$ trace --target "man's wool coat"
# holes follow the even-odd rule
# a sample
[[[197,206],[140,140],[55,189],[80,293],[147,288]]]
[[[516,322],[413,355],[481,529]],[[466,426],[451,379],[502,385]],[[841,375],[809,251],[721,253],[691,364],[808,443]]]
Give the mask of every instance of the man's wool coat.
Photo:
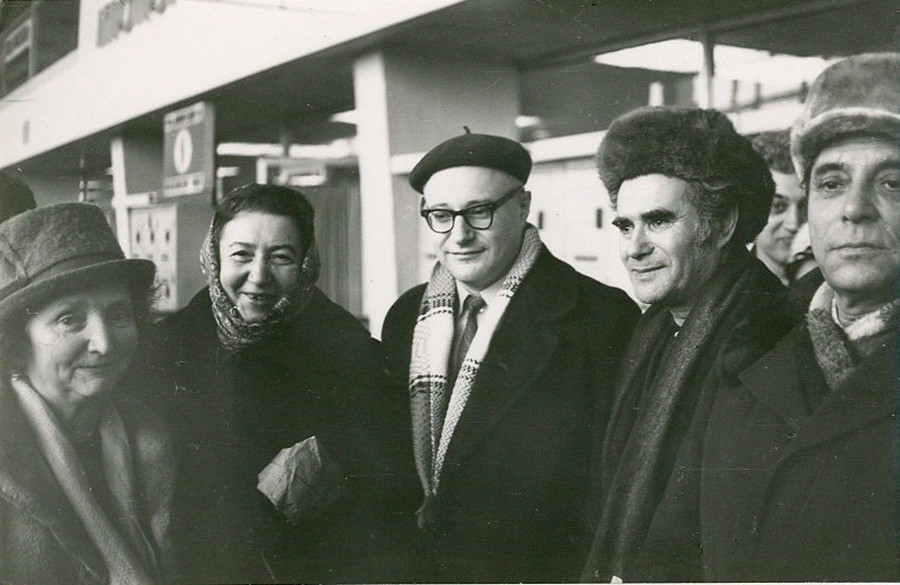
[[[434,509],[435,523],[429,533],[417,537],[423,571],[416,578],[426,581],[501,582],[574,580],[578,575],[590,452],[593,434],[604,429],[608,416],[614,372],[640,311],[621,290],[610,288],[580,274],[543,248],[511,301],[492,338],[469,399],[449,444]],[[389,311],[382,335],[393,385],[407,388],[414,328],[425,288],[422,284],[405,293]],[[423,501],[420,487],[407,505],[412,511]]]
[[[898,508],[897,439],[898,354],[895,347],[885,347],[873,354],[834,391],[828,391],[822,372],[816,361],[807,328],[803,323],[740,377],[740,386],[720,392],[711,417],[703,464],[704,474],[701,504],[705,577],[715,581],[900,581],[900,544],[896,530]],[[811,412],[806,396],[820,390],[828,396]]]

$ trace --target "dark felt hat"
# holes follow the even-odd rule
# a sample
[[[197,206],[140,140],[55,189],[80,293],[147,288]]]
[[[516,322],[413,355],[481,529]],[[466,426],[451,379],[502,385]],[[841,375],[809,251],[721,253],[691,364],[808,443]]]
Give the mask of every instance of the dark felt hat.
[[[749,140],[737,133],[729,119],[718,110],[674,107],[645,107],[621,116],[614,121],[601,143],[597,155],[597,164],[600,177],[612,199],[616,199],[623,182],[643,175],[661,174],[691,182],[734,185],[740,218],[733,238],[743,243],[751,242],[766,223],[774,192],[774,184],[766,162],[753,148]]]
[[[155,271],[155,265],[149,260],[126,259],[102,211],[94,205],[83,203],[63,203],[39,208],[21,213],[0,224],[0,325],[15,311],[38,307],[59,295],[83,285],[101,283],[108,278],[117,278],[126,283],[134,283],[142,287],[151,285]]]
[[[791,152],[795,168],[801,179],[805,179],[813,162],[822,148],[840,138],[853,135],[883,136],[889,140],[897,140],[900,135],[900,53],[870,53],[851,57],[838,62],[825,69],[813,82],[800,117],[793,127],[791,137]]]
[[[422,193],[425,185],[434,173],[445,169],[463,166],[485,167],[502,171],[526,184],[532,165],[531,155],[520,143],[503,137],[491,135],[466,133],[443,142],[427,153],[415,166],[409,176],[409,182],[417,192]]]

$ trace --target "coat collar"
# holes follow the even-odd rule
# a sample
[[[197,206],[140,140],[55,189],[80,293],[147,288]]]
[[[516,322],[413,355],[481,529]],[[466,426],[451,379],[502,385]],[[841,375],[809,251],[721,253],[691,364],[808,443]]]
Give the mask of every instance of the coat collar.
[[[814,413],[809,411],[803,388],[804,384],[825,384],[823,376],[815,361],[808,332],[804,324],[797,327],[770,352],[740,376],[745,388],[772,411],[789,428],[786,438],[790,439],[782,453],[781,461],[795,453],[854,430],[874,423],[891,415],[893,408],[893,390],[897,385],[897,365],[890,347],[878,351],[862,363],[839,388],[829,393]]]
[[[554,257],[544,248],[535,264],[517,291],[492,338],[489,348],[475,380],[473,390],[449,445],[444,465],[444,474],[452,473],[452,466],[468,454],[493,428],[515,402],[531,389],[534,381],[546,367],[560,341],[553,324],[574,310],[578,302],[578,286],[571,269]]]

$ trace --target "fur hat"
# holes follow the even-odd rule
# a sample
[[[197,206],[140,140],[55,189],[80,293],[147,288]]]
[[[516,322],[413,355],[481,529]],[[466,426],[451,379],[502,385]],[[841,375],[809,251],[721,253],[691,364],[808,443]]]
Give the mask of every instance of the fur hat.
[[[851,57],[838,62],[825,69],[813,82],[800,117],[792,129],[791,142],[791,151],[796,171],[803,182],[808,177],[810,168],[818,154],[825,146],[839,138],[852,135],[877,135],[896,141],[900,135],[900,53],[871,53]]]
[[[532,167],[532,159],[527,150],[518,142],[499,136],[480,134],[467,133],[448,140],[433,148],[416,164],[409,176],[409,182],[416,191],[422,193],[425,185],[432,175],[444,169],[462,166],[473,166],[490,168],[502,171],[524,183],[526,183]]]
[[[738,222],[733,239],[739,243],[749,243],[766,224],[774,192],[774,183],[765,161],[753,148],[749,140],[737,133],[729,119],[719,111],[676,107],[645,107],[621,116],[614,121],[600,145],[597,156],[597,164],[600,177],[615,204],[622,182],[644,175],[661,174],[691,182],[725,184],[735,198],[739,211]]]
[[[85,203],[63,203],[42,207],[21,213],[0,224],[0,326],[15,312],[37,307],[78,286],[104,282],[104,278],[117,277],[128,283],[149,287],[154,277],[155,265],[149,260],[126,259],[102,211],[96,206]]]

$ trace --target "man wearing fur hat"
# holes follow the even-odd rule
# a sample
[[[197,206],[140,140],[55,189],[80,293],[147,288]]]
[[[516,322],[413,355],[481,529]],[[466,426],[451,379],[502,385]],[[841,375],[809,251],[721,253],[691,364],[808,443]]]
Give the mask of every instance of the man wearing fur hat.
[[[518,142],[495,136],[466,133],[436,146],[414,167],[409,178],[414,189],[422,193],[421,213],[429,228],[438,261],[429,282],[411,289],[394,304],[386,318],[382,336],[395,386],[409,392],[414,459],[421,486],[409,507],[417,521],[415,541],[420,571],[412,580],[428,582],[555,582],[575,580],[581,565],[577,548],[582,535],[590,450],[595,429],[603,429],[608,418],[613,374],[639,311],[626,294],[585,277],[552,255],[542,243],[537,229],[527,223],[531,196],[524,186],[532,166],[529,154]]]
[[[740,386],[719,393],[710,421],[705,455],[701,506],[706,577],[719,581],[900,581],[898,482],[898,329],[900,305],[896,295],[900,263],[900,54],[869,54],[848,58],[829,67],[813,83],[802,115],[792,131],[792,152],[796,169],[807,192],[811,244],[825,280],[812,298],[805,320],[740,377]]]
[[[699,497],[699,465],[703,436],[715,389],[765,352],[785,330],[789,321],[781,282],[745,249],[766,223],[775,188],[766,163],[723,114],[714,110],[674,108],[644,108],[620,117],[612,124],[598,151],[598,169],[616,213],[614,224],[620,231],[620,253],[639,300],[650,305],[638,324],[619,371],[611,420],[602,449],[596,452],[591,509],[596,529],[582,578],[590,582],[618,578],[630,581],[693,581],[701,577],[697,504]]]

